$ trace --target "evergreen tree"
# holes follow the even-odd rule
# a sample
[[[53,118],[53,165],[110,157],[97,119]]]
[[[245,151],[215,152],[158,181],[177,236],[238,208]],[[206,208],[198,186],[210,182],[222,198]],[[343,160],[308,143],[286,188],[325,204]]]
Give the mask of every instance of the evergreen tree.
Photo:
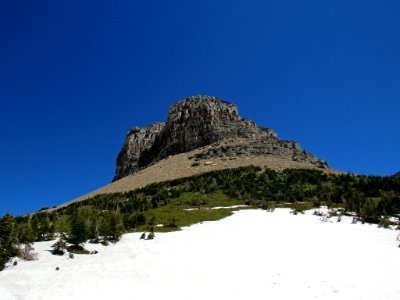
[[[117,211],[110,211],[112,212],[107,212],[103,217],[103,219],[101,229],[101,234],[104,238],[105,240],[114,241],[114,242],[119,240],[124,230],[124,228],[121,214]]]
[[[62,234],[58,241],[50,247],[54,248],[53,249],[52,253],[56,255],[62,255],[64,254],[66,249],[67,249],[66,236],[63,234]]]
[[[118,210],[116,211],[111,213],[110,218],[111,236],[111,240],[114,241],[118,241],[120,238],[125,228],[124,228],[122,220],[122,217]]]
[[[24,220],[26,221],[16,223],[14,229],[14,238],[16,243],[18,244],[31,243],[35,241],[35,236],[30,225],[29,221]]]
[[[44,212],[40,212],[33,215],[30,221],[30,225],[31,227],[32,233],[37,241],[44,241],[52,239],[54,231],[54,226],[51,226],[51,223],[49,218],[49,214]]]
[[[154,229],[155,228],[151,227],[150,232],[147,237],[148,240],[151,240],[155,238]]]
[[[89,218],[91,214],[90,208],[86,207],[79,207],[70,217],[70,235],[68,240],[75,245],[79,245],[81,243],[85,242],[89,239],[90,233],[90,222]]]
[[[14,242],[13,237],[12,238],[15,221],[11,214],[7,214],[0,219],[0,270],[3,270],[5,265],[9,260],[12,256],[16,255],[16,251],[14,246],[15,240]]]

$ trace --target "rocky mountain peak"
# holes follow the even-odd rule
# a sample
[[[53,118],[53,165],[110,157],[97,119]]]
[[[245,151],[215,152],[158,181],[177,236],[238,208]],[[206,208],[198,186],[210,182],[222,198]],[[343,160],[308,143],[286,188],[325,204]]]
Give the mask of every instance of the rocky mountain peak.
[[[168,121],[173,122],[179,121],[181,119],[190,118],[196,115],[206,116],[234,121],[238,121],[240,119],[238,114],[238,110],[236,105],[213,96],[208,96],[200,95],[189,97],[177,102],[171,106],[169,110]]]
[[[117,160],[116,174],[114,180],[118,180],[160,160],[169,156],[189,151],[209,145],[214,145],[211,152],[204,153],[204,159],[214,155],[223,156],[260,156],[270,155],[298,161],[307,161],[322,167],[327,167],[327,164],[307,151],[302,151],[298,143],[280,140],[272,129],[257,126],[252,120],[239,117],[237,105],[212,96],[205,96],[201,95],[187,98],[175,103],[170,107],[166,123],[155,123],[142,128],[135,127],[129,131]],[[224,142],[223,147],[217,142]]]

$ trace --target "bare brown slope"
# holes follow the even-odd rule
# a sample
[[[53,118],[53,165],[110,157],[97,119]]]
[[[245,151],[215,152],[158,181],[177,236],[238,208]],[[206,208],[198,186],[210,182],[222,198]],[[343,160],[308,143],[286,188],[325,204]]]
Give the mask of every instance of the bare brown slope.
[[[186,177],[211,171],[253,165],[263,167],[267,167],[279,171],[289,168],[300,168],[319,169],[316,165],[308,162],[296,161],[286,159],[273,156],[222,157],[199,160],[192,159],[195,155],[203,152],[208,149],[212,149],[214,145],[209,145],[189,152],[171,156],[156,163],[136,173],[123,178],[92,192],[58,206],[57,208],[64,207],[72,203],[90,198],[96,195],[118,192],[124,192],[140,188],[152,183]],[[324,169],[323,171],[328,172],[336,173],[339,172],[329,169]]]

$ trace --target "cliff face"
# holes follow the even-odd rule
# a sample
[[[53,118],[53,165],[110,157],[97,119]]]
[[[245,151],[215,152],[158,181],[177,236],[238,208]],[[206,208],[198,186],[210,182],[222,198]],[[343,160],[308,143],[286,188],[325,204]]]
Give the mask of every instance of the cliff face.
[[[155,123],[142,128],[135,127],[131,129],[128,133],[124,143],[120,152],[117,158],[116,167],[116,174],[114,180],[119,179],[135,172],[139,169],[138,163],[141,153],[150,148],[154,144],[155,140],[161,133],[165,126],[165,123]]]
[[[155,162],[172,155],[193,150],[208,145],[214,145],[210,149],[199,154],[199,159],[204,159],[216,156],[222,157],[272,155],[298,161],[310,162],[320,167],[325,168],[327,164],[313,155],[301,149],[297,143],[288,141],[280,140],[272,129],[260,127],[250,120],[240,118],[236,105],[222,100],[216,97],[204,96],[195,96],[178,101],[170,107],[167,122],[163,123],[157,123],[141,128],[133,128],[128,134],[117,159],[116,175],[114,181],[133,173]]]

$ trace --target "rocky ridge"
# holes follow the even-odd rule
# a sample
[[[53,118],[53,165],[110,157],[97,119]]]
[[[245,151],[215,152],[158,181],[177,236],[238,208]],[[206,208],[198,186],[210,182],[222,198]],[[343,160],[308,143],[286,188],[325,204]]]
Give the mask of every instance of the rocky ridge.
[[[170,156],[191,151],[206,146],[210,146],[188,158],[194,160],[215,158],[232,159],[239,157],[257,157],[266,156],[311,164],[319,168],[328,168],[327,162],[302,149],[298,143],[279,139],[276,133],[271,129],[258,126],[251,120],[240,117],[236,105],[211,96],[194,96],[177,102],[170,107],[167,121],[163,123],[155,123],[142,128],[135,127],[129,131],[117,159],[115,181],[134,173]]]

